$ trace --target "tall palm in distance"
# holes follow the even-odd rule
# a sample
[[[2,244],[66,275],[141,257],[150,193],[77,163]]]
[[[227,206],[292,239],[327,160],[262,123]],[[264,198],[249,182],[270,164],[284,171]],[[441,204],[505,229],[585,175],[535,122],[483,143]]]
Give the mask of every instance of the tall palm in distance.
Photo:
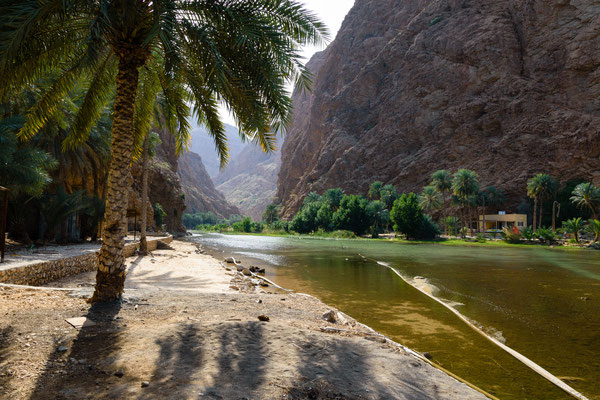
[[[541,227],[543,214],[543,201],[552,198],[556,193],[558,189],[558,182],[549,175],[545,174],[539,173],[528,181],[527,186],[527,193],[529,197],[534,199],[533,222],[533,231],[535,232],[537,228]],[[538,203],[539,205],[539,220],[537,216]]]
[[[475,196],[479,191],[479,186],[478,175],[473,171],[466,169],[460,169],[452,176],[452,189],[453,193],[466,210],[466,214],[463,221],[466,225],[470,225],[471,220],[471,208]]]
[[[432,186],[435,190],[441,194],[442,198],[442,205],[444,210],[447,210],[451,199],[452,187],[452,175],[450,171],[444,170],[438,170],[431,175],[431,181],[430,186]],[[442,214],[442,218],[444,222],[444,234],[447,235],[447,212],[445,211]]]
[[[227,145],[224,126],[218,115],[218,101],[224,102],[235,117],[244,138],[259,144],[267,152],[275,149],[275,133],[290,121],[291,101],[285,87],[287,79],[293,79],[299,87],[309,87],[309,74],[300,61],[299,47],[304,44],[320,44],[327,35],[324,25],[294,0],[216,0],[212,1],[192,0],[119,1],[111,0],[5,0],[0,5],[0,16],[6,22],[0,35],[0,101],[41,79],[50,79],[53,83],[37,104],[29,110],[27,122],[18,135],[23,139],[31,138],[52,115],[61,99],[83,79],[90,84],[64,146],[72,146],[84,141],[115,89],[112,131],[111,156],[108,178],[102,248],[100,252],[95,291],[91,301],[112,301],[121,297],[125,279],[123,249],[126,230],[125,212],[128,192],[131,185],[130,161],[134,143],[140,143],[147,131],[143,127],[151,99],[150,93],[138,90],[139,82],[149,79],[159,82],[168,110],[166,121],[176,133],[177,151],[181,152],[188,146],[190,126],[187,117],[191,114],[208,127],[223,165],[227,162]]]

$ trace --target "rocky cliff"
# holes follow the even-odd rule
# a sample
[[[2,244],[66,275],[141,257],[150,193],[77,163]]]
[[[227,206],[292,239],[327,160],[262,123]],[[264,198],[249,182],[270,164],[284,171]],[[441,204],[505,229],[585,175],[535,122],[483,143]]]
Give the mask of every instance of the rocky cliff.
[[[454,170],[463,167],[478,171],[482,184],[493,184],[507,191],[510,208],[525,194],[525,181],[536,172],[547,172],[562,180],[580,177],[600,183],[600,8],[595,0],[356,0],[333,43],[311,60],[314,82],[312,93],[294,95],[295,116],[282,150],[282,161],[277,194],[288,216],[296,209],[307,192],[340,186],[350,192],[365,193],[373,180],[394,184],[402,191],[419,191],[433,171],[442,168]]]
[[[148,195],[151,204],[160,203],[167,215],[164,222],[168,231],[176,233],[185,232],[186,230],[182,222],[182,214],[186,207],[185,202],[185,196],[177,173],[178,167],[178,160],[175,154],[175,143],[173,137],[166,131],[157,131],[161,142],[156,149],[156,155],[149,161],[148,178]],[[141,199],[142,175],[141,160],[133,165],[132,169],[133,181],[133,191],[130,197],[129,204],[130,209],[136,208],[140,210]],[[150,227],[154,227],[153,216],[153,209],[148,209],[148,223]]]
[[[276,185],[280,162],[280,151],[269,154],[265,154],[256,144],[247,144],[245,148],[231,160],[228,165],[214,180],[217,190],[223,193],[226,199],[241,210],[242,214],[250,216],[256,220],[261,220],[263,212],[267,205],[273,202],[276,191]]]
[[[193,152],[188,152],[180,156],[178,174],[182,182],[183,190],[185,194],[186,212],[191,213],[211,211],[221,217],[228,218],[233,214],[240,214],[240,210],[236,207],[232,206],[227,202],[222,193],[215,189],[213,182],[207,172],[200,156]]]

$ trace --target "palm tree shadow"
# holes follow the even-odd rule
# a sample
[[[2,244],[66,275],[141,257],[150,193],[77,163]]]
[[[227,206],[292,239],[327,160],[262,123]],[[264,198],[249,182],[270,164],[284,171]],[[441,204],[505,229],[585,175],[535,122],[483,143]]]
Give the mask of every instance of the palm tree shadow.
[[[115,371],[105,371],[103,367],[111,364],[116,358],[120,350],[121,334],[122,326],[119,321],[118,315],[123,304],[119,301],[107,303],[95,303],[89,308],[85,317],[95,324],[84,325],[73,340],[70,349],[67,343],[59,343],[53,353],[48,357],[44,371],[37,380],[36,386],[29,399],[53,399],[65,397],[78,398],[86,398],[90,395],[80,383],[94,378],[102,380],[111,375]],[[57,370],[56,365],[62,365],[62,370]],[[62,351],[61,346],[67,347],[66,351]],[[63,377],[56,377],[57,373]]]
[[[150,382],[152,389],[142,394],[138,399],[172,399],[189,398],[201,390],[200,398],[217,399],[239,399],[242,393],[257,399],[251,394],[257,391],[263,382],[264,365],[265,359],[262,352],[262,328],[259,322],[233,324],[223,329],[215,338],[213,328],[189,324],[185,324],[173,335],[169,335],[156,341],[160,348],[159,355]],[[203,383],[209,381],[213,383],[204,388]],[[213,349],[207,354],[204,349]]]

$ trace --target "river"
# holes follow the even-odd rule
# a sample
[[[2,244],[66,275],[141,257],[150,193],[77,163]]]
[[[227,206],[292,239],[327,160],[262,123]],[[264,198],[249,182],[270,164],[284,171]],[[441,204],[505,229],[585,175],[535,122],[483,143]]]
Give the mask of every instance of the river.
[[[590,250],[574,251],[547,248],[451,246],[432,244],[408,244],[389,241],[317,239],[239,235],[202,234],[191,239],[201,243],[215,255],[233,255],[245,264],[261,265],[267,268],[267,277],[285,288],[313,295],[402,344],[420,352],[428,352],[434,362],[501,399],[572,399],[569,395],[535,373],[471,328],[449,310],[405,282],[391,268],[410,281],[414,279],[437,298],[450,305],[487,333],[529,358],[589,398],[600,400],[600,252]]]

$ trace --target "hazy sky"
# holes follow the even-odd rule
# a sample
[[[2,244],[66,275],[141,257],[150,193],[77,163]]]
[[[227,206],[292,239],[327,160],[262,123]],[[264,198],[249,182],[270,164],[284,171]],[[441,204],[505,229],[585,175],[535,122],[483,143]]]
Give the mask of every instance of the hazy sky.
[[[346,15],[354,3],[354,0],[300,0],[307,8],[315,12],[323,22],[327,24],[330,32],[331,38],[333,40],[343,21]],[[306,63],[314,53],[324,49],[322,48],[307,46],[302,53],[305,58]],[[229,124],[236,125],[233,119],[228,113],[225,107],[221,107],[221,114],[224,121]]]

